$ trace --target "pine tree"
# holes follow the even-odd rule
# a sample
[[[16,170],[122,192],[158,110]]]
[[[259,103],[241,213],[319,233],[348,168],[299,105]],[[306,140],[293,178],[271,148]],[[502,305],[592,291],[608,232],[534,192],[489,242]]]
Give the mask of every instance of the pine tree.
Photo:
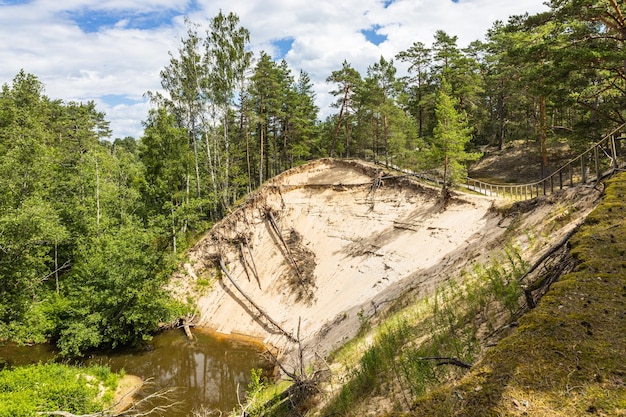
[[[349,155],[351,112],[355,106],[353,102],[354,97],[362,84],[361,76],[346,60],[342,64],[342,69],[334,71],[326,80],[327,83],[334,83],[338,87],[330,93],[338,99],[332,106],[340,109],[339,114],[337,118],[331,145],[329,152],[330,158],[334,157],[341,126],[343,125],[345,130],[345,155]]]
[[[471,139],[470,130],[463,114],[457,111],[458,101],[452,97],[450,86],[444,77],[442,81],[440,90],[437,96],[435,111],[437,123],[433,133],[432,146],[432,162],[441,167],[442,171],[443,190],[446,191],[450,185],[457,181],[468,173],[464,164],[478,158],[479,154],[466,152],[466,147]]]

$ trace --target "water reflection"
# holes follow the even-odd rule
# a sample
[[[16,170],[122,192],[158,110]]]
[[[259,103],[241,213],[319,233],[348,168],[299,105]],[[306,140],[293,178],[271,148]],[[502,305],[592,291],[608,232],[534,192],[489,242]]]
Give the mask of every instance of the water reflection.
[[[263,351],[261,346],[247,341],[222,338],[200,332],[194,332],[195,340],[189,341],[181,331],[167,331],[156,336],[151,343],[141,350],[103,355],[94,355],[82,362],[86,364],[107,364],[115,373],[123,369],[126,373],[139,376],[145,380],[152,380],[153,384],[143,391],[142,396],[163,388],[177,387],[173,400],[180,402],[176,409],[167,411],[164,415],[175,417],[187,416],[195,409],[201,408],[229,411],[238,405],[237,388],[242,399],[249,382],[252,368],[260,368],[269,373],[272,367],[262,355]],[[0,355],[9,363],[16,365],[48,360],[54,353],[41,347],[22,348],[14,351],[9,355],[6,348],[0,348]]]

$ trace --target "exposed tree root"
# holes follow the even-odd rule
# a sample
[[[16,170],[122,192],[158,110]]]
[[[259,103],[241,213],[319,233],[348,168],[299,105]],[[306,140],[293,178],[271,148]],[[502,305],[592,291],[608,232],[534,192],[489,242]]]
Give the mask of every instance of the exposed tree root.
[[[260,279],[254,261],[254,259],[248,245],[240,241],[240,259],[243,266],[246,274],[249,279],[251,271],[257,283],[260,290],[262,290]],[[247,252],[251,260],[250,263],[246,257],[246,252]],[[244,245],[248,249],[244,252]]]
[[[286,389],[263,404],[262,409],[268,410],[288,400],[290,410],[299,410],[305,401],[320,393],[319,384],[326,378],[330,371],[328,365],[326,364],[327,369],[317,369],[307,372],[305,368],[304,355],[300,334],[300,321],[299,319],[297,335],[297,343],[298,347],[296,364],[292,370],[287,369],[284,363],[280,360],[269,350],[267,352],[281,371],[294,383]]]
[[[301,283],[303,282],[302,274],[296,262],[293,257],[291,250],[289,247],[282,234],[282,232],[272,212],[268,208],[267,213],[267,217],[272,227],[272,228],[283,245],[288,260],[292,266],[294,271],[298,277]]]

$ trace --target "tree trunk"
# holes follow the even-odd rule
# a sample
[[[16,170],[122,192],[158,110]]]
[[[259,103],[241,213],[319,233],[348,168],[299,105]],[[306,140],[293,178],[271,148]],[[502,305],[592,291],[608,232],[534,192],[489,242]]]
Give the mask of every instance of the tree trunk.
[[[259,170],[259,186],[263,184],[263,172],[264,150],[264,130],[262,122],[260,125],[260,149]]]
[[[224,131],[225,161],[224,189],[222,191],[224,208],[226,208],[230,205],[228,200],[230,193],[229,194],[230,184],[230,146],[228,124],[228,111],[227,106],[224,110],[224,123],[223,127]]]
[[[224,273],[231,283],[248,302],[264,317],[277,329],[292,342],[296,342],[298,340],[296,338],[285,330],[275,321],[257,304],[254,301],[247,293],[245,293],[230,274],[227,269],[222,258],[219,258],[219,265],[223,273]]]
[[[196,183],[196,188],[197,198],[200,198],[200,177],[199,172],[198,157],[197,142],[195,136],[195,117],[191,111],[190,114],[190,126],[189,139],[191,140],[194,154],[194,160]]]
[[[95,229],[99,231],[101,213],[100,215],[100,208],[99,187],[99,170],[97,157],[96,156],[95,163],[96,185],[96,226],[98,227]]]
[[[59,286],[59,281],[58,254],[58,244],[55,239],[54,250],[54,256],[55,272],[55,276],[56,294],[58,295],[60,291]]]
[[[385,113],[383,116],[383,137],[385,148],[385,161],[387,167],[389,164],[389,150],[388,129],[388,123],[387,116]]]
[[[498,150],[502,150],[503,146],[504,138],[504,95],[502,92],[498,95],[497,109],[498,129],[497,135],[498,137]]]
[[[349,92],[349,87],[346,86],[344,90],[344,97],[338,118],[334,136],[329,155],[329,157],[333,158],[337,139],[340,127],[343,117],[343,113],[347,105],[347,100]]]
[[[548,162],[547,149],[546,138],[547,140],[547,128],[546,113],[545,96],[541,95],[540,100],[540,139],[541,165],[541,179],[545,178],[547,175],[547,166]]]

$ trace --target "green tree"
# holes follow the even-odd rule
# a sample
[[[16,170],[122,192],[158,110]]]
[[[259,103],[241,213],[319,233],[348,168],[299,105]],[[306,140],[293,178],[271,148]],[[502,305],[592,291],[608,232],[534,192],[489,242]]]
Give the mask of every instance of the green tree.
[[[43,95],[43,85],[33,76],[20,71],[11,85],[4,85],[0,94],[0,224],[0,337],[4,339],[41,342],[47,339],[55,340],[65,354],[79,354],[96,347],[112,347],[138,342],[155,330],[157,321],[167,314],[167,298],[161,290],[169,263],[164,250],[162,229],[152,227],[149,219],[158,218],[169,201],[162,201],[170,195],[163,187],[151,189],[145,181],[144,167],[138,159],[134,140],[117,141],[113,144],[102,140],[109,135],[108,123],[92,102],[83,103],[52,101]],[[145,161],[151,164],[151,179],[166,177],[158,171],[159,157],[154,153]],[[190,154],[184,129],[181,141],[185,156]],[[143,199],[140,193],[143,189],[150,198]]]
[[[460,50],[457,45],[458,37],[450,35],[443,31],[439,30],[435,33],[432,47],[433,55],[433,65],[431,69],[431,77],[436,83],[440,83],[444,77],[451,86],[451,94],[458,100],[460,109],[464,111],[468,120],[474,122],[474,114],[478,115],[482,90],[482,80],[480,76],[480,65],[475,56],[476,49],[471,46],[464,50]]]
[[[529,85],[521,81],[523,69],[523,65],[516,61],[513,51],[517,46],[525,44],[525,38],[515,27],[513,23],[505,25],[501,22],[497,22],[487,31],[487,41],[484,45],[485,56],[484,60],[485,72],[484,78],[486,111],[488,118],[484,121],[485,125],[482,129],[486,136],[485,142],[496,145],[498,149],[502,149],[506,141],[528,138],[534,136],[534,123],[529,123],[528,118],[529,111],[532,107],[532,100],[528,92]]]
[[[444,193],[450,185],[465,176],[467,172],[466,163],[478,158],[479,154],[467,152],[466,147],[471,139],[470,130],[467,125],[464,115],[457,110],[458,101],[451,96],[451,88],[444,77],[437,98],[435,109],[437,124],[434,130],[431,144],[432,162],[442,168],[442,180]]]
[[[167,108],[177,119],[179,126],[185,128],[187,132],[188,144],[193,153],[193,163],[188,166],[187,173],[189,186],[186,193],[190,193],[191,181],[195,190],[195,199],[201,199],[202,187],[200,175],[200,157],[199,142],[201,138],[200,125],[201,116],[205,111],[205,100],[201,92],[201,85],[205,84],[207,79],[206,69],[202,61],[203,57],[201,49],[202,41],[198,34],[198,25],[186,19],[187,29],[186,37],[182,38],[177,55],[169,51],[170,63],[160,72],[161,78],[161,84],[168,96],[148,92],[148,96],[156,103]],[[194,175],[192,180],[192,165]]]
[[[343,125],[345,133],[345,147],[344,149],[346,158],[350,155],[351,123],[351,115],[355,110],[355,103],[353,103],[355,96],[363,81],[358,71],[353,68],[347,61],[344,61],[340,70],[333,71],[331,75],[326,79],[326,82],[336,84],[335,90],[330,93],[338,99],[331,105],[339,109],[339,113],[336,119],[336,124],[329,152],[329,157],[334,157],[341,126]]]
[[[214,191],[218,195],[223,210],[233,203],[236,196],[236,191],[231,190],[232,172],[235,161],[234,155],[238,153],[237,149],[231,150],[230,123],[229,119],[230,109],[234,104],[235,92],[239,84],[244,81],[245,73],[251,63],[252,53],[246,49],[249,42],[249,31],[239,25],[239,17],[231,12],[225,16],[221,11],[211,20],[207,36],[204,41],[205,52],[204,63],[207,71],[208,81],[203,89],[203,96],[208,97],[212,107],[219,113],[215,118],[221,119],[222,143],[217,143],[217,133],[215,127],[211,136],[205,132],[212,129],[207,120],[203,118],[205,133],[208,164]],[[213,145],[209,141],[210,136],[216,141]]]
[[[190,224],[195,219],[185,217],[185,207],[191,204],[187,191],[188,167],[193,157],[187,143],[187,136],[184,128],[179,127],[174,116],[162,108],[150,112],[148,120],[145,124],[145,130],[139,148],[139,158],[146,168],[145,175],[146,180],[143,196],[146,202],[147,211],[153,223],[160,226],[170,238],[171,248],[175,254],[178,250],[178,241],[185,235]]]
[[[418,122],[418,134],[420,138],[424,138],[425,128],[425,122],[428,97],[432,95],[432,86],[429,80],[429,70],[432,64],[432,60],[431,49],[426,47],[424,43],[420,42],[414,42],[410,48],[397,54],[396,58],[404,62],[409,62],[408,72],[414,75],[409,78],[409,95],[414,98],[409,101],[409,109]]]
[[[281,91],[281,74],[279,69],[269,54],[261,51],[261,55],[257,62],[252,76],[250,88],[250,98],[255,116],[255,122],[254,135],[258,143],[257,147],[258,185],[262,184],[264,180],[270,177],[273,172],[271,167],[272,157],[272,132],[277,132],[277,127],[276,122],[279,114],[282,96]]]
[[[43,95],[43,86],[36,77],[21,71],[14,79],[12,85],[4,85],[0,94],[0,321],[5,325],[23,319],[33,301],[38,300],[45,283],[59,271],[55,269],[56,247],[67,239],[68,232],[54,206],[50,194],[55,184],[55,154],[46,144],[52,142],[53,138],[47,126],[48,118],[59,103],[51,101]]]
[[[555,28],[563,39],[563,48],[554,49],[555,59],[560,67],[564,67],[564,73],[570,95],[583,112],[584,117],[571,120],[575,140],[580,141],[597,140],[606,130],[626,122],[626,61],[623,54],[626,49],[626,5],[623,1],[609,0],[553,0],[548,3],[551,7],[552,16],[556,23]],[[588,138],[591,131],[592,138]]]
[[[161,271],[167,271],[162,254],[155,245],[156,239],[154,232],[143,227],[137,219],[130,217],[117,227],[99,235],[84,238],[79,241],[75,263],[70,276],[71,286],[65,285],[65,292],[69,304],[59,313],[57,319],[59,326],[54,335],[62,354],[77,356],[97,347],[111,348],[138,344],[158,328],[158,322],[168,318],[168,302],[163,287],[166,277]]]
[[[288,92],[284,105],[283,129],[285,160],[283,165],[285,169],[290,168],[307,160],[311,155],[311,146],[318,141],[318,133],[317,120],[318,108],[315,103],[315,95],[309,75],[301,70],[298,79],[293,84]]]
[[[398,103],[402,85],[401,81],[396,78],[396,69],[392,60],[388,61],[382,56],[379,61],[368,67],[367,75],[359,95],[360,103],[367,112],[367,118],[372,129],[370,134],[374,139],[373,148],[375,159],[382,155],[386,164],[390,163],[392,159],[396,159],[405,150],[407,141],[411,138],[411,130],[406,128],[410,125],[407,121],[407,115],[400,107]]]

